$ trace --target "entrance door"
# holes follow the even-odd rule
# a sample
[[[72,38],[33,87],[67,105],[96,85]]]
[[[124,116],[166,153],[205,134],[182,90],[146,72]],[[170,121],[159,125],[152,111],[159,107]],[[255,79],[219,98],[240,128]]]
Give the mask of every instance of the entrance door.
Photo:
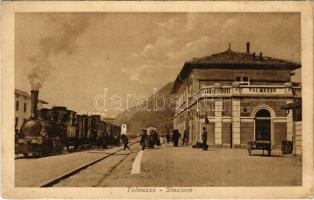
[[[269,111],[265,109],[261,109],[256,113],[255,122],[255,140],[265,140],[270,141],[271,139],[271,120],[270,113]]]

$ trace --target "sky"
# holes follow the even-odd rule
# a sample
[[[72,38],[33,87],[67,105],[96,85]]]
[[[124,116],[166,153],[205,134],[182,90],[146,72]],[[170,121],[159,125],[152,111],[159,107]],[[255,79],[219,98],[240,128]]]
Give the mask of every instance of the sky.
[[[123,101],[123,107],[125,107],[127,94],[141,94],[150,95],[154,92],[154,88],[159,89],[166,84],[174,80],[185,62],[193,58],[206,56],[227,50],[230,41],[232,51],[246,52],[246,42],[251,42],[251,52],[262,52],[264,56],[279,58],[300,62],[301,58],[301,40],[300,15],[296,13],[17,13],[15,23],[15,81],[17,89],[28,91],[32,89],[40,89],[40,98],[49,102],[49,106],[62,105],[79,112],[100,112],[105,116],[111,117],[117,115],[120,111],[96,109],[94,105],[95,96],[104,95],[105,88],[109,97],[115,94],[120,95]],[[129,106],[136,103],[135,99],[129,98]],[[296,76],[300,76],[299,71]]]

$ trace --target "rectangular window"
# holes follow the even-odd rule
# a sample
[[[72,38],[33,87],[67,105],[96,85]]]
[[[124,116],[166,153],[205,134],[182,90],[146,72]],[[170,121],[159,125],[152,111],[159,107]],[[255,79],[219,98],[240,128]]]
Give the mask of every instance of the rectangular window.
[[[20,110],[19,109],[19,101],[16,101],[16,111]]]
[[[28,111],[27,110],[27,105],[28,104],[24,103],[24,112]]]
[[[236,82],[239,82],[240,85],[249,85],[249,77],[247,76],[236,76],[235,79]]]

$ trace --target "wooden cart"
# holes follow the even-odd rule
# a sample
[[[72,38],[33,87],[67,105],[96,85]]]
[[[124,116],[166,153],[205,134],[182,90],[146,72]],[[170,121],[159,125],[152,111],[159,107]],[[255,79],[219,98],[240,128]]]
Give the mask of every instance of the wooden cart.
[[[271,141],[265,140],[258,140],[256,141],[252,141],[248,142],[248,148],[249,156],[251,156],[252,152],[252,150],[263,150],[263,156],[264,154],[264,150],[267,150],[268,154],[269,157],[271,154]]]

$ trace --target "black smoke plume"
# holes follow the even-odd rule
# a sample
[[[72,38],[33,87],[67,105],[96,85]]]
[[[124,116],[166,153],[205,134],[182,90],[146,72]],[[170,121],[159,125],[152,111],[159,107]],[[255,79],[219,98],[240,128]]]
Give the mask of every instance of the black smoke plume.
[[[76,49],[76,41],[81,34],[86,30],[89,24],[89,19],[81,14],[79,16],[74,14],[72,18],[65,23],[60,22],[56,27],[53,33],[40,39],[38,44],[39,48],[39,53],[34,56],[29,58],[29,61],[33,64],[33,68],[28,76],[31,86],[31,90],[39,90],[47,79],[51,74],[55,67],[56,66],[52,66],[50,59],[54,56],[64,53],[70,55],[74,53]]]

